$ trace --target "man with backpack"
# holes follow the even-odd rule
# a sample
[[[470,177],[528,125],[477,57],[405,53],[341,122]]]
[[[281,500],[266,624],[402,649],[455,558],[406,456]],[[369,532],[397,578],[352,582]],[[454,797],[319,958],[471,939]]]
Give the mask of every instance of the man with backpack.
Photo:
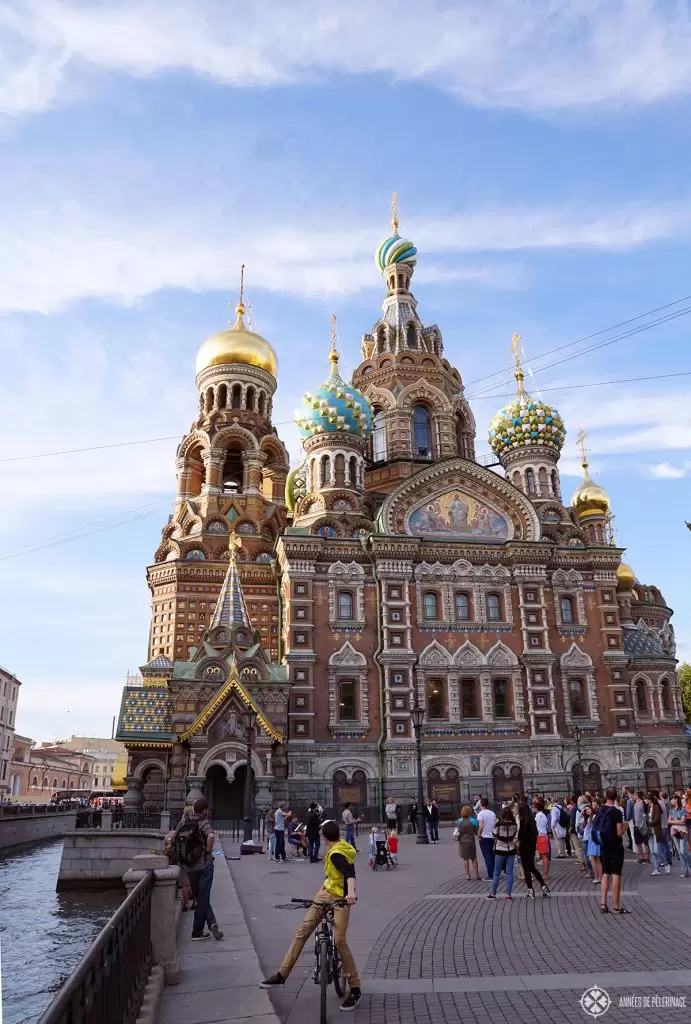
[[[595,815],[592,826],[592,840],[599,845],[602,870],[601,893],[601,910],[603,914],[609,913],[608,902],[608,893],[611,877],[612,889],[613,912],[622,915],[630,914],[628,910],[620,906],[621,878],[624,860],[623,834],[627,828],[622,810],[616,806],[617,790],[613,787],[607,787],[605,794],[606,802]]]
[[[192,813],[186,813],[178,824],[173,842],[174,861],[187,869],[192,895],[196,902],[192,931],[192,940],[196,941],[213,937],[217,940],[223,939],[223,934],[218,927],[210,902],[210,895],[213,881],[214,867],[213,847],[214,843],[214,834],[208,819],[208,801],[203,797],[194,802]],[[204,929],[208,924],[208,931]]]
[[[553,806],[551,811],[550,818],[551,829],[557,844],[557,859],[563,859],[566,857],[565,846],[565,841],[570,822],[569,816],[563,801],[557,801]]]

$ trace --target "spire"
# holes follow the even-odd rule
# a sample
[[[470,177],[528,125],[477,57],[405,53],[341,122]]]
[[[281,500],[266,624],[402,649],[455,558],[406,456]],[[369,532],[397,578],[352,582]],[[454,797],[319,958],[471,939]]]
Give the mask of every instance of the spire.
[[[331,317],[330,338],[330,342],[329,359],[332,364],[333,371],[337,369],[339,358],[338,352],[336,348],[336,315],[334,312]]]
[[[230,537],[229,545],[230,549],[229,565],[210,625],[210,630],[222,625],[231,628],[241,625],[251,628],[248,614],[237,569],[237,560],[238,550],[242,545],[241,540],[234,532]]]
[[[243,317],[245,313],[244,294],[244,275],[245,265],[242,263],[240,270],[240,280],[239,299],[235,309],[236,315],[236,319],[233,325],[232,329],[238,331],[242,331],[246,330]]]
[[[587,457],[586,442],[587,435],[583,427],[580,426],[577,437],[577,445],[581,455],[581,463],[585,480],[590,482],[589,469],[589,465]]]
[[[524,373],[522,369],[520,351],[521,335],[513,331],[511,349],[515,364],[515,377],[517,382],[519,395],[525,395],[524,380]]]
[[[397,236],[399,233],[398,208],[398,196],[397,192],[393,192],[390,209],[391,217],[391,227],[392,235]]]

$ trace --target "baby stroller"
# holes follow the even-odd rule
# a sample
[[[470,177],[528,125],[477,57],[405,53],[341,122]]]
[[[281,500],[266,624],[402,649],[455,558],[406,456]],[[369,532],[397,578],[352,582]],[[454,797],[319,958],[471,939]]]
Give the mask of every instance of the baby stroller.
[[[381,867],[385,867],[387,871],[390,870],[393,864],[390,854],[387,848],[387,844],[386,840],[376,840],[376,852],[372,866],[372,870],[376,871]]]

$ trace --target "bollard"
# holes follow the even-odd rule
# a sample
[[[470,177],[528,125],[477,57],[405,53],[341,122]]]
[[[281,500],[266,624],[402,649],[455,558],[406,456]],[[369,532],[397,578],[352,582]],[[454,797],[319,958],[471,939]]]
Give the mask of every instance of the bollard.
[[[179,867],[169,865],[167,857],[155,854],[145,854],[134,857],[131,868],[123,875],[123,880],[129,892],[149,870],[154,872],[154,885],[151,908],[151,933],[153,962],[163,967],[165,984],[173,985],[178,983],[178,963],[176,941],[176,889],[179,872]]]
[[[160,830],[164,835],[171,831],[171,813],[168,809],[161,812],[160,819]]]

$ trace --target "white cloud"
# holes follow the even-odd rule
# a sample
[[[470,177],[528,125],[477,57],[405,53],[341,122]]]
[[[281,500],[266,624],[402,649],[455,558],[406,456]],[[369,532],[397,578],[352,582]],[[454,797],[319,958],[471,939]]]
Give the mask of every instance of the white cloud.
[[[681,479],[687,476],[691,468],[691,462],[686,462],[679,466],[672,465],[668,462],[662,462],[653,464],[648,467],[648,472],[651,477],[655,479]]]
[[[445,90],[468,104],[545,111],[601,105],[647,104],[691,90],[691,28],[686,4],[655,0],[582,0],[577,4],[554,0],[464,0],[410,4],[400,0],[354,0],[340,7],[317,0],[299,0],[283,6],[267,0],[179,0],[174,4],[151,0],[13,0],[0,7],[0,28],[5,32],[0,108],[13,115],[34,112],[79,93],[84,72],[96,68],[143,77],[179,69],[234,87],[272,87],[321,79],[330,74],[381,74],[388,82],[415,81]]]

